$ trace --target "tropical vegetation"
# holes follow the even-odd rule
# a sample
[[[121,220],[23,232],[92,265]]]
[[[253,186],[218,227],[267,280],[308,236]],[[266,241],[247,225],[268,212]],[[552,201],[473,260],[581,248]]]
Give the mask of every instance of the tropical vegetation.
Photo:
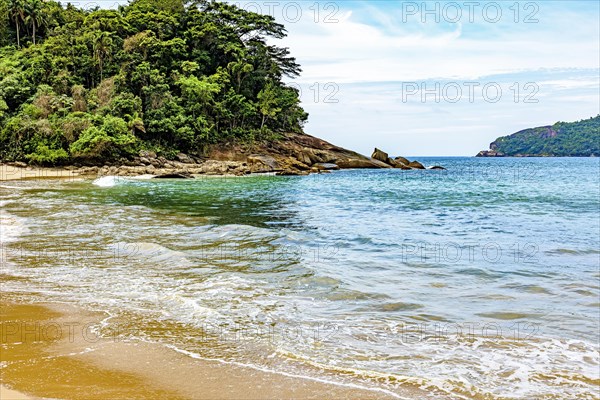
[[[298,90],[282,82],[287,77],[295,77],[302,71],[287,49],[271,44],[286,35],[286,29],[271,17],[246,11],[234,5],[210,0],[135,0],[117,9],[83,9],[49,0],[0,0],[0,159],[41,164],[92,163],[127,159],[143,150],[151,150],[169,158],[180,152],[201,155],[210,144],[234,141],[275,140],[280,132],[301,132],[308,115],[300,106]]]
[[[511,135],[499,138],[489,147],[494,151],[501,153],[507,156],[570,156],[579,157],[600,156],[600,114],[598,116],[576,122],[558,122],[551,126],[526,129]]]

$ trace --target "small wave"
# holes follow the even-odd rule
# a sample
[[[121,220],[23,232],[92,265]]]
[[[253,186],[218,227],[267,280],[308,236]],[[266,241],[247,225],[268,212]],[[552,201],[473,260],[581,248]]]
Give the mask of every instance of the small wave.
[[[130,257],[150,263],[154,265],[158,264],[168,266],[179,269],[189,267],[193,265],[190,259],[186,257],[185,253],[175,250],[169,248],[156,243],[138,242],[128,243],[121,242],[110,245],[110,248],[117,254],[124,257]]]
[[[537,314],[520,313],[512,312],[490,312],[488,313],[479,313],[475,315],[477,315],[486,318],[504,320],[526,319],[527,318],[536,318],[540,316]]]
[[[325,379],[320,377],[316,377],[305,374],[292,373],[268,367],[246,362],[232,361],[215,358],[205,357],[197,353],[182,349],[174,345],[166,344],[164,346],[189,357],[200,360],[216,362],[227,365],[232,365],[244,368],[248,368],[265,373],[279,375],[287,377],[300,379],[338,386],[381,393],[398,399],[407,400],[409,399],[384,388],[375,387],[349,382],[342,382],[331,379]],[[285,352],[278,351],[276,352],[285,356]]]
[[[94,180],[92,184],[96,186],[103,187],[112,187],[126,182],[127,181],[123,178],[115,176],[104,176]]]
[[[573,249],[557,248],[559,249],[545,251],[546,254],[551,255],[593,255],[600,254],[600,250],[596,249],[584,249],[576,250],[578,249]]]
[[[16,241],[27,229],[21,218],[15,216],[4,212],[0,216],[0,243],[4,244],[7,243]]]
[[[30,186],[18,186],[4,185],[0,185],[0,188],[14,190],[32,190],[37,188]]]
[[[407,311],[420,309],[424,307],[424,306],[420,304],[410,303],[398,302],[394,302],[396,303],[388,303],[382,304],[379,308],[380,311],[388,312],[399,311]]]

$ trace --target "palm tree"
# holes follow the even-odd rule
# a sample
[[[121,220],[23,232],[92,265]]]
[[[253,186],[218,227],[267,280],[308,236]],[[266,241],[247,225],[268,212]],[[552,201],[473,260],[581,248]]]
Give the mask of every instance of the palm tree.
[[[103,68],[105,59],[111,59],[111,48],[113,44],[113,41],[111,37],[111,33],[107,32],[100,32],[94,36],[93,51],[94,60],[98,62],[100,72],[101,80],[102,82],[103,78]]]
[[[17,38],[17,47],[20,47],[20,22],[25,22],[25,4],[24,0],[10,0],[9,7],[11,17],[15,22]]]
[[[41,0],[28,0],[25,6],[25,11],[27,15],[24,22],[31,23],[32,27],[32,32],[33,44],[36,45],[36,28],[40,27],[46,23],[46,17],[42,10],[43,4]]]

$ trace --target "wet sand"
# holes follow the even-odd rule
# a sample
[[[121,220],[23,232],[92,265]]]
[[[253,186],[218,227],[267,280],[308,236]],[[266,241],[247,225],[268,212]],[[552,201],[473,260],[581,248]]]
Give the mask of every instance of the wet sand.
[[[40,179],[61,178],[65,179],[79,176],[77,172],[58,168],[44,168],[30,167],[24,168],[12,166],[4,164],[0,164],[0,181],[9,181],[25,179]]]
[[[12,390],[0,385],[0,399],[5,400],[26,400],[33,399],[33,397],[28,396],[22,393]]]
[[[5,366],[2,370],[3,400],[12,398],[95,399],[250,399],[281,398],[310,399],[334,398],[339,399],[381,399],[393,398],[385,393],[262,371],[247,367],[196,359],[157,344],[134,341],[122,341],[100,338],[94,334],[94,327],[106,316],[101,313],[90,313],[65,304],[22,304],[6,301],[4,292],[0,312],[0,361]]]

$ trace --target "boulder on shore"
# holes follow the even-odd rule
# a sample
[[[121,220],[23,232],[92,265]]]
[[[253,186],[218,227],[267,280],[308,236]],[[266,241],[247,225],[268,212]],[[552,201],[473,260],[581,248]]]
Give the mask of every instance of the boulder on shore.
[[[313,165],[313,168],[315,168],[319,171],[326,170],[339,170],[340,168],[337,164],[331,163],[318,163]]]
[[[171,173],[166,173],[154,176],[154,179],[193,179],[192,175],[186,172],[173,172]]]
[[[189,155],[182,153],[178,153],[176,156],[177,160],[182,163],[187,164],[195,164],[195,160],[190,157]]]
[[[370,159],[348,158],[350,159],[343,159],[337,160],[336,164],[343,169],[370,169],[391,168],[391,166],[385,163],[380,161],[372,158]]]
[[[504,157],[506,156],[502,153],[494,150],[485,151],[485,150],[479,152],[476,157]]]
[[[408,166],[414,169],[426,169],[420,162],[416,161],[413,161],[409,163]]]
[[[377,148],[376,147],[371,157],[372,158],[379,161],[383,162],[387,164],[389,159],[389,158],[388,154],[384,152]]]
[[[411,170],[412,168],[408,166],[408,163],[402,163],[401,161],[389,158],[388,160],[388,164],[392,165],[395,169],[396,168],[404,170]]]
[[[399,156],[394,159],[394,161],[399,162],[407,166],[410,164],[410,161],[407,159],[403,157]]]
[[[258,165],[264,167],[268,170],[272,171],[281,170],[281,168],[275,158],[271,156],[267,155],[251,155],[247,157],[248,164],[253,165]]]
[[[157,154],[155,152],[146,150],[143,150],[139,152],[139,156],[140,158],[153,159],[157,158]]]

